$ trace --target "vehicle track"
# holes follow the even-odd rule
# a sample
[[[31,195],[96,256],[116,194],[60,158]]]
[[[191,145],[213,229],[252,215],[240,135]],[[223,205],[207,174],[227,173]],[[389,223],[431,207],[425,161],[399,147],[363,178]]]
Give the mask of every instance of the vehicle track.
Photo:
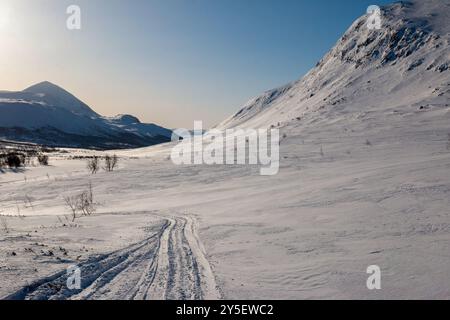
[[[188,216],[178,216],[168,217],[164,216],[162,224],[153,228],[153,233],[144,240],[120,250],[107,254],[93,257],[77,265],[81,271],[81,289],[69,290],[66,284],[68,277],[65,270],[43,279],[39,280],[7,297],[5,299],[22,300],[34,300],[97,299],[106,300],[110,299],[129,300],[186,300],[219,299],[220,295],[210,266],[205,256],[204,249],[197,235],[195,218]]]

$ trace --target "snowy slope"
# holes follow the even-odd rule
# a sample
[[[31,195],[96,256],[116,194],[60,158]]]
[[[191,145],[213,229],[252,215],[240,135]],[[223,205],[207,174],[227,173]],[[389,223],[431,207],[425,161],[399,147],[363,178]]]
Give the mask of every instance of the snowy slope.
[[[220,124],[217,128],[282,126],[298,122],[305,123],[336,120],[340,117],[366,112],[390,112],[406,104],[416,107],[431,105],[436,108],[445,107],[448,102],[449,90],[448,85],[450,69],[449,34],[449,1],[429,0],[425,1],[403,2],[382,8],[382,30],[369,30],[366,25],[369,14],[356,20],[331,51],[302,79],[281,88],[271,90],[250,101],[238,112]]]
[[[84,103],[65,90],[49,82],[42,82],[19,92],[0,91],[0,137],[60,146],[106,148],[138,147],[168,141],[171,134],[171,131],[153,124],[143,124],[134,116],[123,115],[112,118],[103,117],[95,112]]]

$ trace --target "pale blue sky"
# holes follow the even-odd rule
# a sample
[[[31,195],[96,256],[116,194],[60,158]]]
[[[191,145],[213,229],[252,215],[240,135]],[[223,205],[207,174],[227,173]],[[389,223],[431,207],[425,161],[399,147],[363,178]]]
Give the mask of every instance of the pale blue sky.
[[[144,121],[158,123],[168,127],[192,127],[194,120],[202,120],[209,126],[219,122],[233,113],[250,98],[266,90],[300,78],[328,51],[356,18],[364,14],[370,4],[382,5],[393,1],[335,0],[302,1],[295,0],[0,0],[0,89],[19,90],[36,82],[47,80],[62,86],[83,100],[98,112],[105,115],[124,113],[134,114]],[[69,4],[78,4],[82,10],[82,31],[67,31],[65,10]]]

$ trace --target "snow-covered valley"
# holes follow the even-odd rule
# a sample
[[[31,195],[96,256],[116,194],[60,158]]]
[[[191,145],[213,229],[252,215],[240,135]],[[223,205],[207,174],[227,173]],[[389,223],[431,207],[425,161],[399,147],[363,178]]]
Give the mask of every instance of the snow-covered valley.
[[[255,98],[216,128],[279,128],[281,136],[279,174],[261,177],[258,166],[242,165],[175,165],[170,158],[172,143],[137,149],[102,152],[68,148],[50,154],[49,165],[0,172],[0,213],[4,216],[0,233],[0,298],[139,299],[443,299],[450,298],[450,101],[449,1],[429,0],[383,7],[385,29],[368,31],[365,27],[366,15],[356,21],[346,34],[313,70],[300,80]],[[90,183],[98,206],[95,214],[72,221],[64,197],[84,191]],[[117,154],[120,163],[116,171],[92,174],[87,170],[85,156]],[[79,264],[86,277],[81,291],[70,292],[62,285],[66,267]],[[366,269],[372,264],[381,268],[381,290],[368,290]]]
[[[296,136],[291,132],[281,145],[281,167],[278,176],[262,177],[255,168],[239,166],[175,166],[167,157],[169,146],[158,146],[137,152],[137,156],[122,155],[119,170],[112,173],[88,174],[83,160],[70,160],[59,157],[51,158],[51,166],[3,175],[0,187],[3,213],[17,214],[17,204],[25,218],[7,217],[10,232],[1,234],[1,295],[8,295],[36,279],[53,273],[89,257],[125,248],[149,236],[148,226],[162,217],[193,216],[199,225],[199,235],[223,298],[447,298],[449,294],[449,196],[450,189],[448,137],[445,128],[432,132],[415,130],[414,135],[402,134],[402,140],[394,130],[381,132],[368,146],[365,139],[373,137],[360,132],[350,133],[329,129],[317,134]],[[63,196],[81,191],[91,181],[96,199],[101,204],[95,216],[77,219],[74,224],[64,219],[71,214],[63,201]],[[366,287],[366,267],[373,264],[381,266],[383,274],[383,290],[369,291]],[[25,205],[27,196],[31,199],[32,207]],[[55,255],[47,256],[50,249]]]

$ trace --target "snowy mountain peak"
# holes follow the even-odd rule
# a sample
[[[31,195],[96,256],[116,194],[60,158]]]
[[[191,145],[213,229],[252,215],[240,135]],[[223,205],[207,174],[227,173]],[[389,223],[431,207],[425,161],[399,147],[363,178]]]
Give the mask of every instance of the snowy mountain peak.
[[[121,115],[112,118],[104,117],[96,113],[87,105],[66,90],[48,81],[44,81],[19,92],[0,91],[0,138],[19,141],[36,142],[42,144],[55,146],[93,148],[104,149],[141,147],[169,141],[171,136],[171,131],[157,125],[141,123],[138,118],[131,115]]]
[[[268,91],[248,102],[235,114],[217,126],[218,128],[245,127],[251,128],[264,127],[283,127],[289,125],[303,125],[321,122],[328,123],[337,119],[354,117],[363,112],[385,112],[406,102],[413,105],[419,105],[431,102],[446,105],[449,93],[443,91],[449,81],[450,69],[450,28],[448,23],[450,16],[450,1],[433,0],[421,1],[412,1],[395,3],[381,8],[381,29],[368,28],[369,14],[365,14],[355,21],[335,45],[317,64],[314,68],[301,79],[280,88]],[[429,94],[430,88],[434,89],[436,94]]]
[[[22,92],[29,93],[33,93],[36,97],[41,98],[48,104],[56,107],[60,107],[72,112],[82,115],[93,116],[99,116],[92,109],[73,95],[64,89],[48,81],[44,81],[27,88]]]
[[[48,81],[43,81],[41,82],[36,84],[29,87],[22,91],[28,92],[39,93],[45,93],[45,92],[49,93],[56,92],[58,91],[67,93],[67,91],[56,85]]]
[[[450,8],[448,1],[440,2],[438,6],[436,1],[425,1],[401,2],[383,7],[381,11],[381,29],[371,29],[367,27],[370,14],[365,15],[355,21],[328,55],[319,63],[319,68],[325,62],[331,60],[332,57],[337,57],[343,62],[353,62],[357,67],[375,64],[379,66],[394,62],[400,59],[408,57],[426,45],[438,43],[441,37],[448,37],[448,23],[440,23],[443,16],[447,16]]]

